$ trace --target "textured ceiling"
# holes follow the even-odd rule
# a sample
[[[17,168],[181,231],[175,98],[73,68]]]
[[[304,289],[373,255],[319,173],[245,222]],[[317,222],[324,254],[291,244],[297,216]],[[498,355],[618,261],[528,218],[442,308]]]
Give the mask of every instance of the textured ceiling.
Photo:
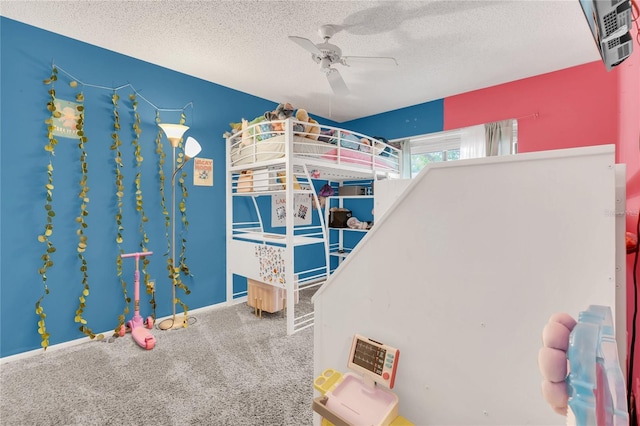
[[[371,115],[598,60],[599,56],[577,0],[465,1],[208,1],[1,1],[0,14],[6,17],[279,103],[289,102],[314,114],[340,122]],[[348,67],[336,65],[351,92],[345,96],[334,95],[324,75],[309,53],[286,37],[293,34],[320,43],[318,28],[325,23],[335,25],[339,30],[331,40],[346,56],[389,56],[397,58],[398,67],[358,63]]]

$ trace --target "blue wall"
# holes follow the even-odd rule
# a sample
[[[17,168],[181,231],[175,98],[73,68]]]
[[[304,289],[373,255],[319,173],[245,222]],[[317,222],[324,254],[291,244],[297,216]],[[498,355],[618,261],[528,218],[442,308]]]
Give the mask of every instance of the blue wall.
[[[43,148],[47,141],[46,120],[50,115],[46,108],[50,86],[42,84],[50,75],[53,63],[87,85],[83,89],[85,100],[85,124],[89,194],[86,260],[91,291],[86,299],[85,320],[95,333],[113,330],[126,305],[115,263],[119,250],[116,242],[116,211],[114,153],[111,149],[113,125],[112,91],[88,85],[112,88],[130,84],[152,104],[138,97],[138,111],[142,124],[141,144],[144,161],[141,168],[144,209],[150,221],[143,226],[149,237],[148,249],[154,252],[148,270],[150,278],[156,280],[157,317],[171,314],[171,288],[166,268],[167,240],[165,234],[165,219],[160,207],[155,115],[158,107],[162,122],[178,122],[179,113],[165,110],[185,107],[186,123],[190,128],[185,136],[194,136],[203,147],[200,157],[214,159],[214,186],[192,186],[192,167],[187,166],[187,210],[189,226],[186,258],[193,277],[184,278],[192,293],[182,298],[191,309],[224,302],[226,293],[224,132],[242,117],[252,118],[275,108],[275,103],[4,18],[0,17],[1,106],[0,125],[0,357],[40,348],[35,304],[44,291],[39,271],[46,246],[36,239],[44,231],[48,154]],[[53,162],[54,172],[53,208],[56,213],[51,240],[58,250],[51,255],[55,265],[47,272],[47,284],[50,290],[43,303],[51,345],[84,337],[74,320],[83,286],[77,250],[76,219],[80,211],[79,182],[81,176],[77,140],[59,138]],[[394,138],[442,130],[442,101],[437,101],[347,123],[341,126],[366,133]],[[118,90],[125,192],[123,210],[124,242],[120,245],[125,252],[140,251],[139,215],[135,207],[135,166],[132,143],[133,112],[128,98],[133,90],[125,88]],[[78,90],[69,86],[69,78],[61,72],[55,86],[58,98],[72,101]],[[123,275],[131,298],[134,261],[124,260]],[[143,317],[152,314],[148,296],[142,291],[140,308]],[[167,156],[164,173],[171,175],[171,148],[163,137],[164,152]],[[164,192],[169,205],[170,188],[168,177]],[[337,124],[318,117],[324,124]]]
[[[444,99],[438,100],[409,107],[399,109],[342,123],[341,127],[373,136],[385,137],[389,140],[407,137],[442,131],[444,123]]]

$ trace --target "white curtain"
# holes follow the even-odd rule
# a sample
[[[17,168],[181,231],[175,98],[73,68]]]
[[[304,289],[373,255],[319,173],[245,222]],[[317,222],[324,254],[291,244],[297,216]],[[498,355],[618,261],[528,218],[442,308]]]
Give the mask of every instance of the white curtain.
[[[486,156],[486,142],[485,129],[484,125],[477,125],[468,127],[462,129],[460,143],[460,159],[480,158]]]
[[[460,159],[479,158],[489,156],[504,155],[513,154],[513,132],[514,120],[510,119],[470,127],[463,129],[461,136],[460,155]]]

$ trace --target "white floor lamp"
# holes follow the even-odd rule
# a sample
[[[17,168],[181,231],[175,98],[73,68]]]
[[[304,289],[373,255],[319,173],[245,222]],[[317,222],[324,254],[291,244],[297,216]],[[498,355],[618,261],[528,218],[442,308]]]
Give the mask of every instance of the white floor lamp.
[[[177,165],[176,158],[176,149],[183,135],[190,127],[179,124],[159,124],[159,126],[164,132],[171,144],[172,148],[172,164],[173,170],[171,180],[171,237],[172,235],[171,248],[172,274],[176,273],[175,244],[175,178],[177,174],[185,165],[188,161],[198,155],[202,149],[200,145],[193,137],[188,137],[184,145],[184,157],[180,165]],[[164,320],[157,325],[162,330],[176,329],[186,327],[186,315],[184,320],[180,321],[176,321],[176,285],[172,278],[172,317]]]

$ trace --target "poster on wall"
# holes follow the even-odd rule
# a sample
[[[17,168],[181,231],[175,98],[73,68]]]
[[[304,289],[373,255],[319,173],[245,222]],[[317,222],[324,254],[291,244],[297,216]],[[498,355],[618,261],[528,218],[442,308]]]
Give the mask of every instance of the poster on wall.
[[[312,220],[312,202],[310,194],[294,194],[294,207],[293,212],[295,213],[294,220],[294,225],[310,225]],[[284,194],[272,195],[272,227],[279,227],[286,226],[286,213],[287,213],[285,196]]]
[[[196,157],[194,160],[193,184],[197,186],[213,186],[213,159],[211,159]]]
[[[79,113],[77,108],[80,104],[75,102],[58,99],[55,99],[54,104],[57,112],[61,114],[59,117],[52,117],[54,130],[52,132],[54,136],[76,139],[80,139],[76,130],[76,124],[79,117]]]

